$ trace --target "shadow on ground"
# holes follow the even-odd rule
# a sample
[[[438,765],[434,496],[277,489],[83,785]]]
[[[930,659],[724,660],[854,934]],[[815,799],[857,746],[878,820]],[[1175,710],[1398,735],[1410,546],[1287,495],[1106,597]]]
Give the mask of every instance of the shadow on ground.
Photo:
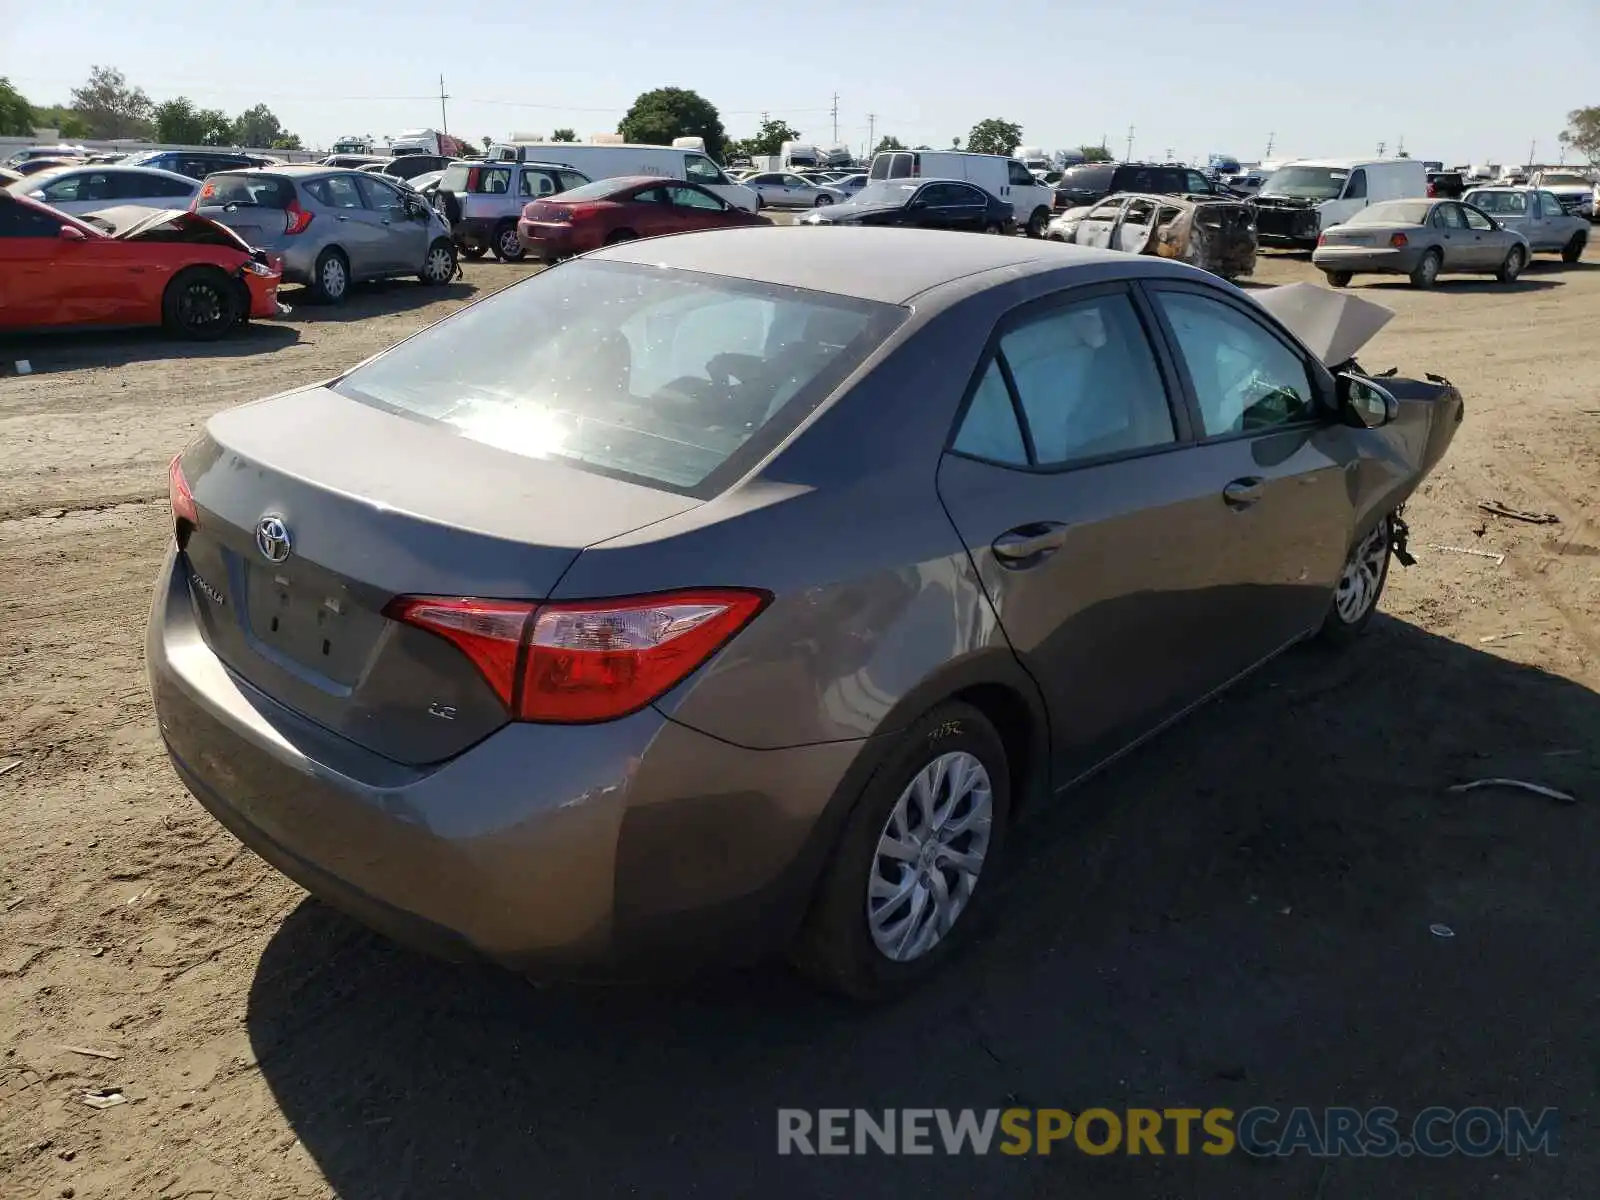
[[[469,299],[480,292],[479,287],[460,279],[443,286],[428,286],[411,277],[352,284],[343,302],[337,305],[318,303],[306,287],[285,287],[280,294],[281,301],[292,309],[291,321],[314,323],[357,321],[372,317],[392,315],[423,307],[437,301]]]
[[[280,350],[299,342],[299,332],[289,325],[268,321],[252,321],[216,342],[197,342],[174,337],[160,329],[72,330],[44,333],[0,334],[0,374],[11,374],[14,359],[28,359],[33,374],[98,367],[115,367],[137,362],[248,357]]]
[[[1595,1163],[1587,1134],[1597,1069],[1592,1001],[1600,984],[1600,895],[1593,886],[1593,847],[1600,833],[1592,781],[1600,735],[1600,696],[1576,684],[1386,619],[1346,656],[1299,650],[1021,828],[994,928],[930,987],[892,1007],[865,1011],[813,993],[774,966],[675,989],[537,990],[496,971],[445,967],[401,951],[312,900],[291,914],[262,956],[247,1019],[263,1073],[298,1137],[344,1200],[446,1196],[973,1196],[1373,1198],[1584,1194]],[[1088,1157],[1064,1145],[1048,1158],[780,1158],[775,1151],[778,1107],[1288,1107],[1389,1105],[1410,1116],[1427,1105],[1562,1108],[1561,1157],[1338,1160],[1175,1157]],[[1504,774],[1580,791],[1590,801],[1569,806],[1517,791],[1444,792],[1454,782]]]

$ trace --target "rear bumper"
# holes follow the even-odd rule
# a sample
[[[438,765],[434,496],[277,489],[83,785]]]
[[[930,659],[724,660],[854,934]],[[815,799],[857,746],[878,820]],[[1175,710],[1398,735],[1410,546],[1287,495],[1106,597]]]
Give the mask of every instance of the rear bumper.
[[[518,237],[523,246],[533,257],[551,260],[585,252],[598,247],[601,243],[597,237],[584,238],[579,236],[570,225],[531,221],[524,219],[518,222]]]
[[[650,708],[619,721],[589,726],[510,724],[453,760],[419,769],[384,759],[291,712],[227,669],[201,638],[180,557],[171,549],[158,579],[147,636],[147,670],[163,741],[180,779],[208,811],[272,865],[318,896],[403,943],[449,959],[484,958],[515,969],[569,977],[648,973],[751,957],[783,948],[799,923],[832,834],[832,802],[863,743],[838,743],[776,751],[743,750],[690,730]]]
[[[1338,247],[1324,246],[1316,249],[1312,257],[1313,266],[1325,271],[1345,271],[1355,273],[1388,273],[1409,274],[1416,269],[1424,251],[1420,246],[1397,249],[1382,247]]]

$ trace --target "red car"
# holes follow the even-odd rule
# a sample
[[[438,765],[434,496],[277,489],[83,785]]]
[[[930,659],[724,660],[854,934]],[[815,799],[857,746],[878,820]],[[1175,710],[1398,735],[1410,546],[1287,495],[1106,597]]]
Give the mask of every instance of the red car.
[[[699,185],[653,177],[618,177],[595,182],[525,206],[518,225],[519,241],[532,256],[549,260],[579,254],[615,242],[662,235],[719,228],[772,224],[765,218],[734,207]]]
[[[179,335],[203,341],[224,336],[250,318],[279,315],[278,291],[282,264],[253,249],[228,228],[192,213],[128,208],[111,210],[92,219],[105,230],[26,198],[0,191],[0,330],[89,325],[96,326],[161,325]]]

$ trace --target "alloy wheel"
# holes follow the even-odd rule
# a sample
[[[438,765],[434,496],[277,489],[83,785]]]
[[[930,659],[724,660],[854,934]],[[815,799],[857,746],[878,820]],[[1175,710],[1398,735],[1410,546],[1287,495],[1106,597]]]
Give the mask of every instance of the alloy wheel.
[[[1385,520],[1380,522],[1350,553],[1342,570],[1334,598],[1335,609],[1342,622],[1353,625],[1360,621],[1376,602],[1389,545],[1389,522]]]
[[[228,307],[225,299],[214,282],[206,280],[198,280],[188,284],[182,291],[178,305],[180,322],[185,329],[197,333],[203,333],[214,328],[228,318]]]
[[[348,276],[343,260],[331,254],[323,264],[321,275],[321,289],[325,295],[332,299],[337,299],[343,296],[348,287]]]
[[[453,273],[454,263],[452,253],[440,244],[431,249],[424,264],[424,274],[432,283],[447,283]]]
[[[883,827],[868,877],[866,916],[875,947],[891,961],[910,962],[930,952],[950,931],[970,903],[989,848],[993,821],[993,794],[988,771],[977,757],[963,750],[940,755],[923,767],[902,792]]]

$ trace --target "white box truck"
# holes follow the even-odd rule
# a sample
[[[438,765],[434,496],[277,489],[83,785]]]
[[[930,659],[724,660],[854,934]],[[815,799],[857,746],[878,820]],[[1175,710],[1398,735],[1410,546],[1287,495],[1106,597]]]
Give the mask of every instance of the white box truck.
[[[1054,202],[1054,189],[1038,180],[1021,161],[1004,156],[955,151],[884,151],[873,157],[868,177],[872,181],[911,178],[963,180],[974,184],[1011,205],[1016,223],[1032,237],[1043,237],[1052,214]]]

